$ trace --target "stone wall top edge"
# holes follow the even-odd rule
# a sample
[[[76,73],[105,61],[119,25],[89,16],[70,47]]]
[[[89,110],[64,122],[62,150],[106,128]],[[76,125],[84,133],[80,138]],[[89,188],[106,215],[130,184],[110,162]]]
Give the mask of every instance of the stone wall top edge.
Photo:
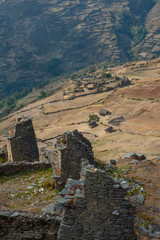
[[[51,219],[57,221],[58,221],[56,217],[56,216],[46,213],[38,213],[28,212],[13,210],[0,210],[0,218],[3,217],[13,218],[17,218],[21,217],[35,219]]]
[[[22,161],[20,162],[16,162],[2,163],[1,162],[0,167],[5,166],[17,166],[26,165],[24,166],[31,165],[38,165],[36,164],[41,165],[47,165],[51,163],[49,161],[43,162],[36,161],[34,162]]]
[[[116,181],[113,179],[114,178],[108,175],[107,174],[104,170],[98,169],[93,166],[95,165],[90,165],[91,168],[89,169],[86,167],[84,167],[85,171],[85,174],[86,178],[91,177],[89,176],[93,177],[93,176],[98,177],[102,177],[104,178],[105,176],[105,179],[109,179],[113,181],[114,182]]]

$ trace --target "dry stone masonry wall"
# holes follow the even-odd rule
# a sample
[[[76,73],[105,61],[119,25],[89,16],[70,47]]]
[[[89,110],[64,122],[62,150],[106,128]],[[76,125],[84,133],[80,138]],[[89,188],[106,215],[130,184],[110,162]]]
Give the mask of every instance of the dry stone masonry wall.
[[[14,136],[8,137],[7,145],[8,149],[8,157],[11,162],[15,162],[26,161],[31,162],[38,161],[39,159],[39,154],[36,139],[31,119],[26,117],[22,117],[24,118],[18,118],[16,123],[15,128]]]
[[[57,143],[56,144],[58,151],[59,158],[58,159],[58,171],[60,172],[60,176],[55,178],[57,182],[57,185],[61,185],[63,188],[68,178],[78,179],[80,178],[81,164],[81,158],[85,158],[88,159],[89,163],[92,164],[94,163],[94,155],[93,153],[91,144],[88,139],[87,139],[80,133],[76,130],[72,131],[74,132],[66,132],[64,135],[57,139]]]
[[[85,138],[76,129],[72,132],[67,132],[57,140],[57,146],[59,157],[57,164],[60,170],[60,175],[57,181],[61,181],[65,188],[59,193],[59,197],[57,201],[43,208],[43,214],[36,214],[6,211],[0,211],[0,239],[5,240],[22,240],[26,239],[53,240],[130,240],[136,240],[137,238],[134,232],[134,222],[135,208],[126,198],[127,189],[120,180],[115,180],[104,171],[94,166],[94,159],[92,147],[89,141]]]
[[[46,162],[50,162],[51,166],[52,164],[53,169],[57,169],[58,167],[58,152],[54,150],[49,150],[44,147],[43,147],[39,149],[40,157],[40,161],[44,162],[48,161]]]
[[[35,163],[27,162],[22,162],[16,163],[18,162],[12,162],[14,163],[9,163],[1,164],[0,167],[0,175],[3,176],[12,174],[16,174],[20,172],[30,171],[34,171],[38,170],[51,168],[53,166],[48,162],[33,162]]]
[[[36,214],[20,212],[2,211],[0,211],[0,239],[3,240],[36,240],[34,239],[41,240],[56,240],[57,238],[57,233],[59,226],[59,221],[56,220],[54,216],[50,216],[42,214]]]
[[[128,200],[125,200],[126,190],[121,187],[118,182],[116,182],[109,176],[103,171],[99,169],[95,169],[92,165],[84,169],[83,170],[84,179],[82,184],[82,180],[78,183],[76,182],[71,184],[71,179],[68,180],[65,191],[64,189],[61,195],[60,202],[63,203],[64,211],[58,234],[58,240],[69,240],[73,239],[80,240],[130,240],[136,239],[133,228],[134,221],[134,217],[135,209]],[[63,202],[62,198],[66,198]]]

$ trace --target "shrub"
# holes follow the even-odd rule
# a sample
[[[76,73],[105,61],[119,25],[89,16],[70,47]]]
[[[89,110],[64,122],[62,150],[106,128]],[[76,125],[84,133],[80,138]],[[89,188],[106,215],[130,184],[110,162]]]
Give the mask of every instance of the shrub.
[[[111,73],[106,73],[106,77],[109,78],[111,78],[112,74],[111,76]]]
[[[66,90],[64,89],[62,89],[63,97],[66,93]]]
[[[53,179],[46,178],[48,179],[44,179],[42,183],[42,187],[45,188],[50,189],[54,189],[55,185],[55,180]]]
[[[46,93],[42,90],[41,89],[40,93],[36,98],[36,100],[38,100],[42,99],[46,97]]]
[[[89,114],[89,122],[94,121],[98,122],[99,121],[99,117],[97,115],[93,114]]]

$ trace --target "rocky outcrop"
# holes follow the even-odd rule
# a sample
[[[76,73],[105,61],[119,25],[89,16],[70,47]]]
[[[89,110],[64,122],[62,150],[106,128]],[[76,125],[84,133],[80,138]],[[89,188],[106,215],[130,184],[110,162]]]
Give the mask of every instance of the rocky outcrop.
[[[105,109],[102,109],[97,113],[101,116],[111,115],[111,112]]]
[[[122,157],[123,160],[131,160],[129,161],[134,160],[140,161],[145,160],[146,160],[146,156],[144,154],[140,153],[131,152]]]
[[[118,117],[110,120],[108,123],[113,125],[114,126],[120,126],[121,123],[125,120],[123,116],[119,117]]]
[[[91,121],[87,124],[91,127],[89,128],[94,128],[98,126],[98,125],[96,121]]]
[[[146,35],[144,39],[137,45],[133,47],[133,52],[135,56],[139,56],[142,58],[152,58],[160,56],[160,44],[159,40],[160,32],[160,18],[159,14],[160,8],[160,1],[158,0],[157,0],[155,5],[153,7],[148,14],[146,18],[145,25],[146,31]]]
[[[116,131],[112,126],[105,129],[106,134],[107,133],[117,132]]]

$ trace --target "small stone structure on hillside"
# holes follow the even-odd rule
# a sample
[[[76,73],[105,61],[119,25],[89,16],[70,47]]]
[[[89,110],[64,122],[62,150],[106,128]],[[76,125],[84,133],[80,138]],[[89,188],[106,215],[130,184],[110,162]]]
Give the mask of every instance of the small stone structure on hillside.
[[[73,239],[80,240],[91,240],[95,239],[102,240],[133,240],[137,239],[134,230],[134,219],[135,209],[129,201],[125,199],[127,191],[123,186],[122,181],[115,180],[104,171],[100,169],[95,168],[94,165],[90,165],[87,160],[83,159],[82,158],[81,179],[76,180],[69,178],[65,187],[59,194],[59,199],[53,204],[49,205],[43,209],[44,212],[58,216],[60,221],[60,225],[57,240],[69,240]]]
[[[36,138],[33,127],[31,118],[22,116],[24,117],[21,117],[17,118],[17,121],[15,127],[14,135],[7,138],[8,158],[9,161],[13,162],[17,162],[26,161],[31,162],[38,161],[39,159],[39,154],[37,145]]]
[[[89,163],[92,164],[94,163],[94,155],[93,153],[91,144],[88,139],[84,138],[82,134],[77,131],[79,130],[75,130],[72,132],[67,132],[65,133],[57,139],[56,145],[58,152],[58,166],[57,171],[59,176],[55,176],[56,182],[57,187],[64,187],[68,178],[78,179],[80,178],[81,164],[81,158],[85,158],[88,159]]]

